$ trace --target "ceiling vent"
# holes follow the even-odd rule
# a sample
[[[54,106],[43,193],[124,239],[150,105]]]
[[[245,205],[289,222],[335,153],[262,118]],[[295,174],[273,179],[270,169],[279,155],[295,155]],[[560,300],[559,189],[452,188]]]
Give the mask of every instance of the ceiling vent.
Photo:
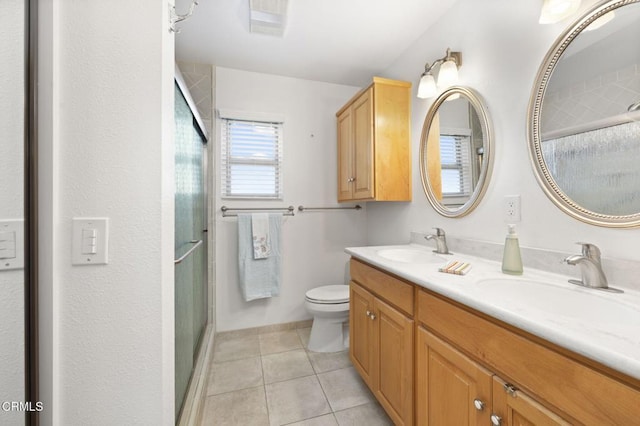
[[[286,20],[288,0],[250,0],[250,32],[278,36],[283,36],[286,24]]]

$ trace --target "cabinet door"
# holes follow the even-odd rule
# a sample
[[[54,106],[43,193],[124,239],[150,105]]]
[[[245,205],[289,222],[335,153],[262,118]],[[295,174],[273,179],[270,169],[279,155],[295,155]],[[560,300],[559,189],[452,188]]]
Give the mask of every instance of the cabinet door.
[[[338,184],[338,201],[345,201],[353,199],[353,180],[354,176],[353,167],[354,163],[353,156],[353,147],[354,143],[353,136],[353,121],[352,108],[346,108],[338,117]]]
[[[364,92],[353,104],[352,109],[353,118],[354,160],[354,187],[353,198],[357,200],[374,199],[374,153],[373,128],[374,124],[373,109],[373,87]]]
[[[498,424],[501,426],[549,426],[568,425],[570,424],[554,413],[539,404],[520,391],[507,389],[505,382],[494,375],[493,386],[493,402],[494,424]]]
[[[376,396],[396,425],[413,425],[413,391],[414,373],[413,369],[414,351],[413,339],[414,340],[413,320],[407,317],[402,313],[376,297],[374,304],[375,341],[378,345],[378,382],[374,392]]]
[[[478,425],[490,425],[492,382],[492,374],[464,355],[446,343],[427,331],[422,327],[418,327],[417,335],[416,390],[417,424],[434,426],[449,425],[455,426]]]
[[[375,385],[374,380],[376,353],[374,346],[374,332],[373,334],[374,320],[372,319],[373,311],[373,295],[352,281],[350,285],[350,357],[353,364],[369,387],[373,390]]]

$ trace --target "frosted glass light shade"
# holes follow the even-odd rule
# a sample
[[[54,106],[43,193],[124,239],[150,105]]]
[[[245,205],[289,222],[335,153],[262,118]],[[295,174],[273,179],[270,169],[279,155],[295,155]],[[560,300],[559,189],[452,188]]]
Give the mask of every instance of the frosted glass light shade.
[[[581,0],[544,0],[539,20],[539,24],[552,24],[560,21],[570,16],[576,12],[580,6]]]
[[[418,89],[417,97],[423,99],[429,98],[434,96],[437,94],[437,90],[435,80],[432,74],[428,73],[421,77],[419,84]]]
[[[438,78],[438,87],[442,89],[447,88],[451,86],[456,85],[458,81],[458,70],[456,65],[454,61],[449,60],[444,62],[440,67]]]

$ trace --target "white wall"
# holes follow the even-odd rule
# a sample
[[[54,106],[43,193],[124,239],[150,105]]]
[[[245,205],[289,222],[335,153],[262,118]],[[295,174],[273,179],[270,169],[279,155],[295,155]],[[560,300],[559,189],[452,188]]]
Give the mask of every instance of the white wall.
[[[284,114],[284,200],[256,202],[220,199],[219,178],[216,183],[216,207],[217,271],[217,331],[247,328],[302,320],[311,318],[304,308],[304,295],[308,289],[322,285],[343,283],[347,256],[343,251],[344,247],[366,245],[366,215],[364,210],[358,212],[353,210],[297,213],[294,217],[285,217],[282,228],[283,264],[283,280],[279,297],[248,302],[243,301],[238,284],[237,263],[237,218],[221,218],[220,206],[224,205],[238,207],[255,207],[299,205],[320,207],[336,206],[337,160],[335,112],[359,90],[355,87],[338,85],[235,70],[217,67],[216,72],[216,107],[252,112]]]
[[[2,1],[0,8],[0,195],[0,220],[15,219],[24,219],[24,178],[23,164],[24,158],[24,35],[24,2],[19,0]],[[0,401],[24,401],[24,269],[0,271]],[[7,412],[0,410],[0,425],[18,425],[24,423],[24,414],[20,412]]]
[[[168,31],[168,3],[151,0],[124,2],[41,1],[40,102],[40,218],[41,334],[41,380],[44,405],[43,424],[61,425],[174,424],[173,271],[174,242],[173,167],[173,82],[174,64],[173,35]],[[79,267],[71,265],[71,221],[74,216],[106,216],[110,218],[109,265]]]
[[[525,246],[569,252],[580,252],[575,241],[587,241],[597,244],[605,257],[640,260],[640,252],[637,247],[640,229],[608,229],[582,223],[561,212],[545,195],[536,181],[529,158],[526,128],[528,103],[538,68],[544,57],[569,22],[546,26],[537,23],[541,3],[500,0],[481,2],[474,0],[460,0],[385,72],[387,77],[405,79],[416,83],[426,61],[441,57],[447,47],[463,52],[463,64],[460,70],[461,83],[477,90],[485,99],[495,132],[495,163],[488,190],[483,201],[474,212],[464,218],[450,219],[439,216],[430,206],[423,192],[418,173],[414,173],[413,202],[409,204],[370,203],[367,208],[369,245],[408,242],[409,231],[427,231],[436,226],[443,228],[452,236],[503,243],[506,230],[502,212],[502,202],[505,195],[520,194],[522,198],[522,222],[518,225],[521,245]],[[433,100],[419,100],[414,95],[412,118],[413,170],[418,171],[418,155],[421,127],[428,108]],[[582,10],[595,2],[583,2]]]

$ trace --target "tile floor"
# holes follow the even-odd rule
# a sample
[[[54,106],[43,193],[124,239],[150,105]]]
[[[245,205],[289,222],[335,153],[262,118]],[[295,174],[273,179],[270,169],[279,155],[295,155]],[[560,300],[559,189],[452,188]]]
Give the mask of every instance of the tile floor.
[[[352,366],[347,351],[335,353],[316,353],[305,350],[311,328],[300,328],[282,331],[230,333],[225,333],[216,337],[212,361],[209,367],[208,387],[202,425],[273,425],[301,425],[310,426],[349,425],[393,425]]]

